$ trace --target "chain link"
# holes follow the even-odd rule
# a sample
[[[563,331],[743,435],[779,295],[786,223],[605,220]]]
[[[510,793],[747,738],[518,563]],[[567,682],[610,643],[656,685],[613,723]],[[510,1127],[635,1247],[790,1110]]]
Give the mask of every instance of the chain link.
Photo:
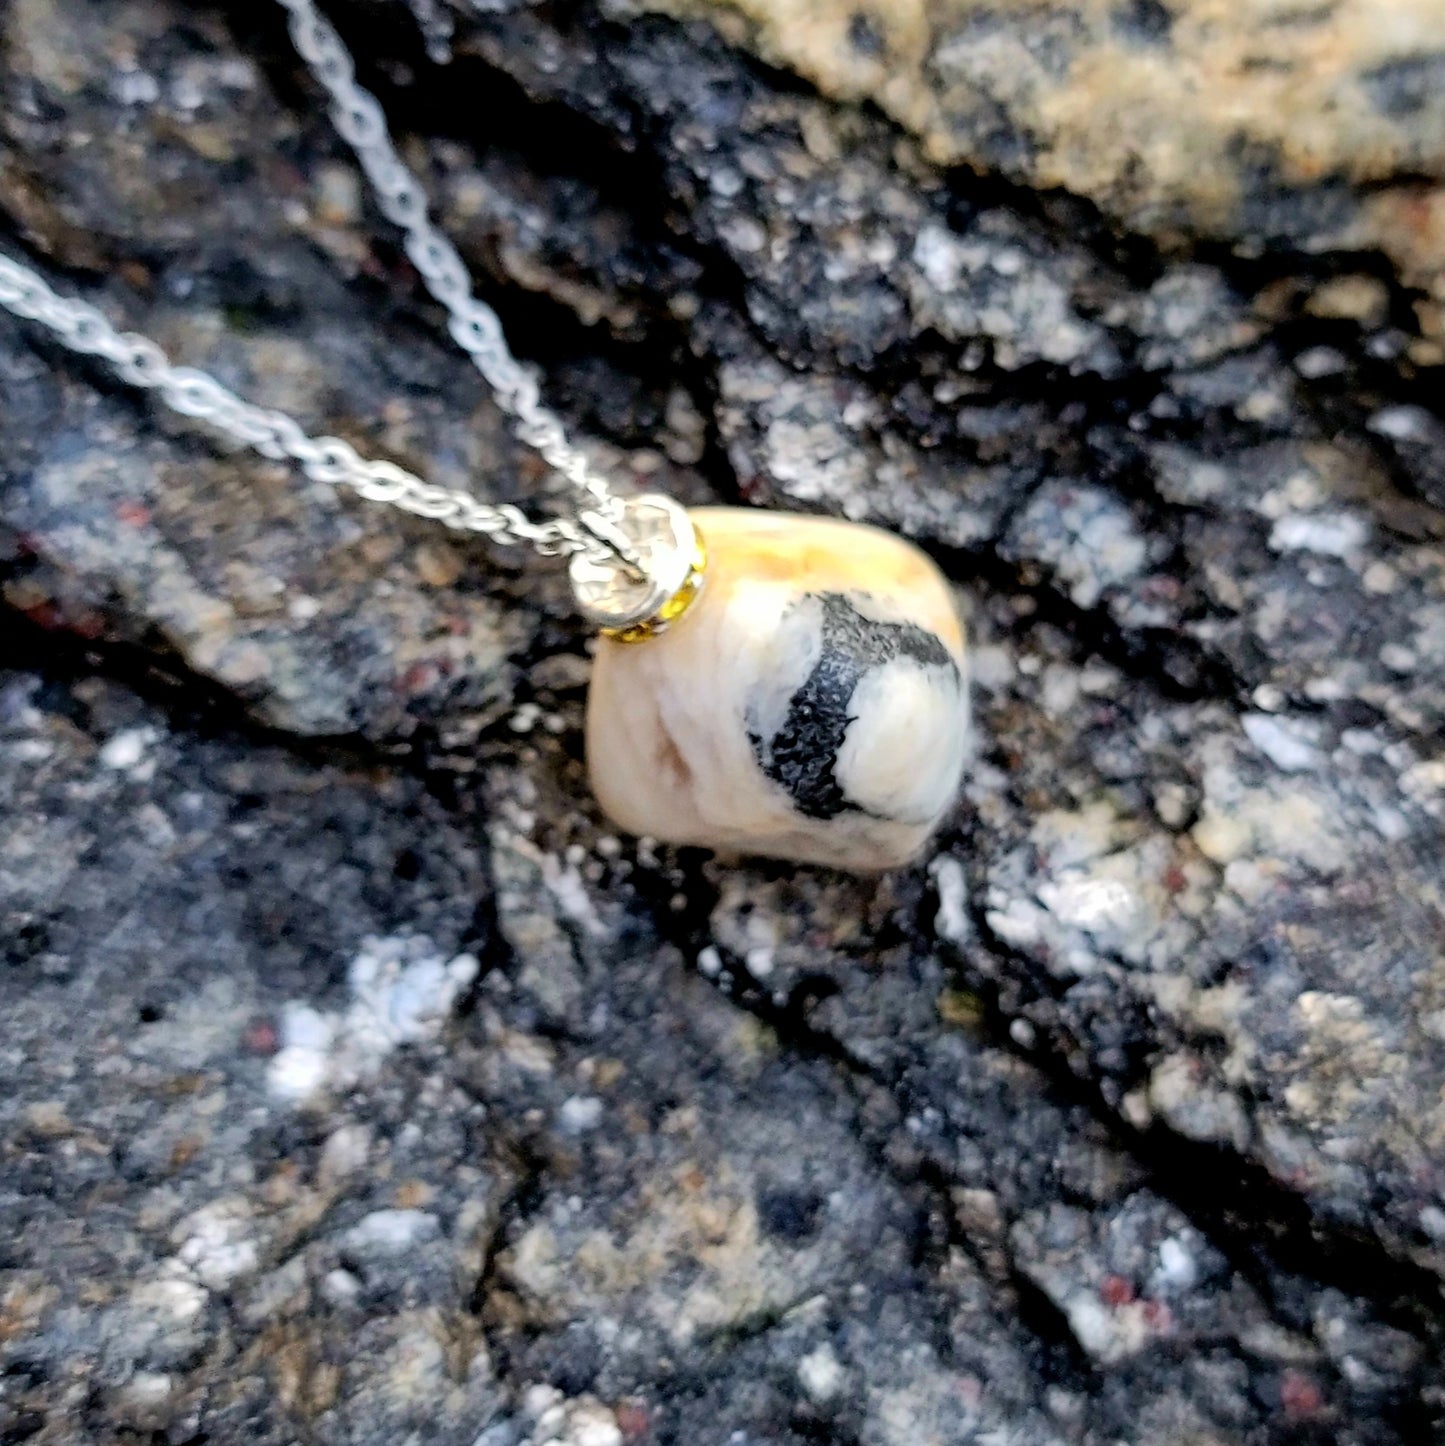
[[[485,504],[469,494],[429,483],[390,461],[363,458],[343,438],[309,436],[290,415],[245,402],[204,371],[173,364],[159,345],[139,333],[119,331],[95,306],[57,294],[35,271],[0,253],[0,307],[45,327],[71,351],[100,358],[126,383],[156,393],[173,411],[205,422],[269,458],[294,461],[314,481],[348,487],[365,500],[391,506],[503,544],[527,545],[543,557],[583,554],[595,561],[620,557],[631,572],[640,567],[637,554],[616,526],[622,505],[582,452],[568,441],[560,419],[541,403],[537,380],[510,354],[497,313],[473,296],[466,268],[451,242],[431,223],[421,185],[396,154],[379,102],[356,83],[353,58],[311,0],[277,0],[287,11],[295,48],[330,96],[332,121],[356,153],[384,215],[404,231],[406,252],[433,296],[448,312],[450,333],[490,385],[500,406],[514,418],[516,432],[583,496],[576,515],[533,522],[513,504]]]
[[[205,422],[269,458],[294,461],[314,481],[346,486],[368,501],[390,505],[459,530],[482,534],[501,544],[527,544],[542,556],[566,556],[580,552],[605,559],[612,552],[577,521],[563,517],[536,524],[512,504],[486,504],[463,492],[428,483],[392,462],[362,458],[346,440],[329,436],[312,438],[286,413],[245,402],[204,371],[174,365],[156,343],[139,333],[118,331],[100,311],[86,303],[58,295],[37,273],[0,253],[0,304],[17,316],[41,324],[72,351],[100,358],[131,386],[156,392],[173,411]]]

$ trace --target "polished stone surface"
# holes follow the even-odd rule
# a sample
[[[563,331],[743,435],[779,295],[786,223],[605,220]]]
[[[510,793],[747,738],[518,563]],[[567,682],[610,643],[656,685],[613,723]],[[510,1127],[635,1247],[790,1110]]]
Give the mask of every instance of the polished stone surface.
[[[639,645],[600,640],[589,703],[588,750],[593,787],[608,814],[626,830],[666,841],[864,871],[892,868],[914,858],[954,801],[963,767],[968,730],[964,637],[951,592],[932,562],[917,548],[875,528],[835,520],[714,507],[692,513],[711,557],[703,595],[670,632]]]

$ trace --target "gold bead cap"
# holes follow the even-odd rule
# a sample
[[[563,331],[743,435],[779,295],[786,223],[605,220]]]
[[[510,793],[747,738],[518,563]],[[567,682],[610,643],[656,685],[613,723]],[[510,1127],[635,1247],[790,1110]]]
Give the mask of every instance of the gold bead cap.
[[[704,587],[707,560],[705,543],[701,533],[694,529],[694,552],[690,568],[682,585],[654,616],[639,623],[624,627],[602,629],[603,635],[617,641],[630,644],[643,642],[664,632],[687,612]]]

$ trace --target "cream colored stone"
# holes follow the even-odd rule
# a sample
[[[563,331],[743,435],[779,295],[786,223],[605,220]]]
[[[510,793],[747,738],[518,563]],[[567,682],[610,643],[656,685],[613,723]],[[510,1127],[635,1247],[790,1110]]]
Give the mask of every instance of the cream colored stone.
[[[742,509],[697,509],[692,514],[709,556],[703,595],[670,631],[640,644],[600,640],[589,697],[588,752],[593,788],[604,809],[624,830],[670,842],[871,872],[901,865],[916,856],[955,798],[965,758],[968,713],[963,630],[947,583],[924,553],[884,531],[848,522]]]

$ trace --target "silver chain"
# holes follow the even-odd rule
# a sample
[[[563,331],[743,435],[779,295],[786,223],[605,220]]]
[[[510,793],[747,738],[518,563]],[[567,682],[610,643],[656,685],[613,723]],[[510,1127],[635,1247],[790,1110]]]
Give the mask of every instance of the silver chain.
[[[277,0],[289,13],[291,35],[298,51],[331,97],[333,123],[355,151],[385,215],[405,232],[405,250],[433,296],[449,311],[449,331],[493,389],[499,405],[514,417],[518,436],[538,451],[586,500],[576,516],[534,523],[515,505],[483,503],[469,494],[426,482],[393,462],[362,458],[346,440],[328,436],[313,439],[286,413],[245,402],[204,371],[174,365],[157,344],[139,333],[119,331],[100,311],[85,302],[60,296],[35,271],[0,253],[0,307],[44,326],[73,352],[102,358],[125,383],[154,392],[175,412],[204,421],[269,458],[294,461],[314,481],[347,486],[367,501],[381,503],[507,544],[527,544],[544,557],[583,554],[599,561],[618,554],[635,570],[640,561],[617,524],[620,503],[582,453],[568,441],[559,418],[541,403],[537,381],[509,352],[497,314],[473,296],[465,267],[454,247],[430,221],[421,185],[396,155],[379,102],[356,83],[352,59],[337,34],[310,0]]]
[[[334,28],[319,12],[313,0],[277,0],[290,15],[290,33],[296,49],[330,97],[332,123],[354,151],[373,188],[380,211],[404,232],[406,253],[434,298],[448,310],[450,335],[469,356],[494,393],[500,406],[515,418],[517,434],[574,486],[608,514],[615,503],[604,479],[594,471],[584,454],[569,443],[559,418],[541,403],[538,383],[510,354],[497,313],[473,296],[466,267],[451,241],[431,222],[421,184],[396,154],[380,103],[356,82],[353,60]]]

